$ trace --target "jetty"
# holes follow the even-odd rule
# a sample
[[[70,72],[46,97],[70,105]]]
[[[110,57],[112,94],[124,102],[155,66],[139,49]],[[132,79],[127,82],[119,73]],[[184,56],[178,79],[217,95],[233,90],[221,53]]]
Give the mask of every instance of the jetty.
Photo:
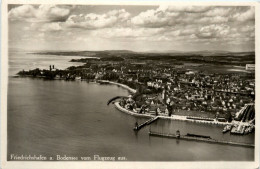
[[[139,125],[136,126],[132,129],[138,131],[139,130],[145,126],[150,124],[154,122],[159,119],[159,117],[156,117],[152,118]]]
[[[219,144],[224,144],[237,146],[250,147],[254,147],[254,144],[246,143],[242,143],[229,141],[225,141],[213,139],[211,137],[207,136],[203,136],[191,134],[183,135],[169,134],[157,132],[149,131],[149,135],[152,136],[163,137],[179,139],[183,140],[187,140],[196,141],[212,143]]]

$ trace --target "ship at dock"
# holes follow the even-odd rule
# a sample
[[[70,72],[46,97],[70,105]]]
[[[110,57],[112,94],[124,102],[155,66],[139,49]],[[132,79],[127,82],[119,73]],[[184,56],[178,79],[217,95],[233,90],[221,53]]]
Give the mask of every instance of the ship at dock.
[[[206,135],[204,135],[202,131],[202,133],[198,132],[194,134],[194,133],[187,132],[186,134],[179,134],[182,132],[178,129],[175,134],[171,133],[173,132],[155,131],[159,129],[155,129],[153,132],[150,128],[149,132],[149,136],[153,136],[171,138],[182,140],[195,141],[219,144],[231,145],[236,146],[249,147],[253,148],[254,147],[254,143],[247,142],[247,141],[243,142],[239,140],[226,140],[222,138],[217,138],[211,135],[212,134]],[[238,112],[237,112],[232,122],[228,123],[224,128],[222,132],[224,133],[222,134],[229,133],[233,135],[244,135],[252,133],[253,134],[255,127],[255,105],[253,104],[247,104]]]
[[[251,104],[246,104],[240,111],[236,113],[235,117],[231,124],[226,125],[223,130],[223,133],[226,133],[230,131],[231,134],[236,134],[241,135],[248,134],[254,132],[255,126],[255,106],[252,102]]]

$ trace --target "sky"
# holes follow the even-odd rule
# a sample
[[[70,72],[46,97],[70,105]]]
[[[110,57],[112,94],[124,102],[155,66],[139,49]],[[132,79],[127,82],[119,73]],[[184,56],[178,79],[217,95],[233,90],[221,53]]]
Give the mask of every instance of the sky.
[[[9,30],[8,34],[9,48],[17,48],[27,50],[121,50],[144,51],[200,51],[204,50],[215,51],[217,50],[239,52],[255,50],[255,11],[254,7],[248,6],[169,6],[165,5],[159,6],[143,6],[87,5],[8,5],[8,16]]]

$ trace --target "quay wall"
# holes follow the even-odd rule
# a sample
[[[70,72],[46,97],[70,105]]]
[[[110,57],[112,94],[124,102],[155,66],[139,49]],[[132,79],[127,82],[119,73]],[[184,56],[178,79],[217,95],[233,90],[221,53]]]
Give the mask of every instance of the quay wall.
[[[185,121],[197,123],[211,124],[216,125],[225,125],[230,124],[232,123],[224,122],[220,122],[216,120],[212,121],[199,120],[187,119],[187,116],[173,115],[169,117],[170,116],[165,116],[159,115],[158,117],[161,119],[177,120],[181,121]],[[115,102],[114,104],[118,110],[119,110],[130,115],[136,116],[147,117],[155,117],[154,115],[144,114],[139,114],[132,111],[128,110],[124,108],[119,105],[119,102]]]
[[[119,102],[115,102],[114,104],[117,109],[123,112],[133,116],[148,117],[155,117],[155,116],[147,114],[139,114],[132,111],[128,110],[124,108],[119,105]]]

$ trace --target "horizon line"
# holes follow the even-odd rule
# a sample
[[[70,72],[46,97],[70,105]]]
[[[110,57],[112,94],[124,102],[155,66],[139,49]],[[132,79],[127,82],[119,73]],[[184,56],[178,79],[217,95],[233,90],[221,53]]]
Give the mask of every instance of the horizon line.
[[[14,49],[20,51],[32,52],[41,51],[48,51],[65,52],[88,52],[86,51],[93,52],[111,51],[124,51],[140,53],[182,53],[199,52],[226,52],[233,53],[250,52],[255,52],[255,50],[247,51],[238,51],[220,50],[193,50],[189,51],[175,50],[145,50],[141,51],[125,49],[113,49],[95,50],[86,50],[72,49],[68,50],[64,49],[65,50],[45,49],[35,49],[31,50],[19,48],[13,47],[8,47],[8,50],[10,50]]]

